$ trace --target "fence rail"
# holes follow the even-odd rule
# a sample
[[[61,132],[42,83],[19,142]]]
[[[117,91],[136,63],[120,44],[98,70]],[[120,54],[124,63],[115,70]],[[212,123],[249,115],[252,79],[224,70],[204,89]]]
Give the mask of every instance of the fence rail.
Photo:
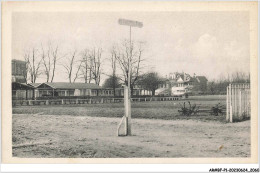
[[[12,100],[12,105],[15,106],[22,106],[31,105],[29,106],[38,105],[56,105],[75,104],[94,104],[113,103],[117,103],[124,102],[124,98],[90,98],[88,99],[59,99],[41,100]],[[131,98],[131,101],[136,102],[141,102],[160,101],[169,101],[180,100],[180,97],[146,97],[144,98]]]
[[[229,84],[229,86],[227,88],[226,107],[226,120],[230,122],[232,122],[235,120],[241,120],[249,118],[251,114],[251,100],[250,84],[246,83],[247,84]]]

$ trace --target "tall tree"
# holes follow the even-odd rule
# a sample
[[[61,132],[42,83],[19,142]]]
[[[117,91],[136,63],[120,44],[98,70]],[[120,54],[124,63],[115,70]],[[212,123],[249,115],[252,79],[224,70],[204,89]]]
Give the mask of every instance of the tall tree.
[[[81,68],[82,62],[82,61],[77,60],[77,51],[75,50],[72,52],[67,56],[65,56],[66,60],[61,64],[65,69],[68,77],[69,83],[75,82],[79,77],[79,73]],[[73,73],[75,69],[77,70],[75,71],[77,72]]]
[[[82,56],[81,60],[82,62],[81,75],[83,76],[85,84],[86,83],[90,83],[91,81],[91,68],[90,63],[91,65],[90,58],[90,51],[87,49],[86,49],[82,52],[81,56]]]
[[[104,88],[116,88],[120,87],[119,78],[118,78],[115,76],[112,76],[108,77],[105,81],[103,85]],[[115,95],[115,90],[114,93]]]
[[[115,92],[116,88],[120,87],[119,82],[119,80],[116,74],[116,62],[117,62],[116,60],[117,54],[115,46],[114,45],[111,51],[111,55],[110,59],[112,72],[111,76],[106,80],[104,86],[107,87],[113,88],[113,91],[115,97]]]
[[[117,47],[116,52],[117,52],[115,58],[116,56],[117,63],[120,68],[121,73],[119,76],[121,80],[126,84],[124,85],[128,85],[128,80],[130,80],[131,93],[133,93],[133,88],[137,81],[141,71],[143,61],[144,63],[143,53],[144,49],[143,48],[143,43],[140,42],[138,45],[134,44],[134,42],[131,42],[131,45],[129,41],[124,41],[122,45]],[[131,65],[131,69],[130,69],[129,68],[129,62]],[[130,70],[130,75],[129,77],[129,74],[129,70]]]
[[[45,50],[42,44],[41,47],[41,55],[44,68],[44,73],[46,76],[46,82],[53,82],[53,81],[55,74],[56,66],[58,58],[58,46],[56,46],[54,47],[50,42]]]
[[[160,83],[161,85],[162,81],[161,79],[156,72],[151,72],[146,74],[145,74],[141,76],[140,77],[137,83],[142,86],[142,88],[146,89],[147,90],[151,90],[152,92],[153,97],[155,94],[155,90],[158,89]]]
[[[94,48],[90,49],[86,49],[83,51],[81,57],[82,55],[81,61],[82,63],[80,72],[80,76],[83,76],[85,83],[92,83],[90,82],[94,81],[94,83],[98,85],[100,84],[101,73],[102,51],[103,53],[102,48]]]
[[[32,49],[28,51],[24,54],[24,58],[26,63],[27,71],[29,73],[30,81],[31,83],[35,83],[37,79],[41,73],[40,68],[42,63],[42,59],[37,53],[37,49],[33,48]]]

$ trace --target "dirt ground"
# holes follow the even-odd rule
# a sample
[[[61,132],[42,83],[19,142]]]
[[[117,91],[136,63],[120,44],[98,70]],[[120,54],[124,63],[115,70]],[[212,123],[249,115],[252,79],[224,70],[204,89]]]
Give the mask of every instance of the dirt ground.
[[[250,157],[250,120],[231,124],[215,121],[183,120],[140,119],[132,119],[132,131],[133,135],[128,137],[116,137],[117,126],[121,118],[96,117],[84,116],[60,115],[48,115],[39,113],[37,114],[13,114],[13,157],[38,157],[59,158],[63,157],[84,158],[91,158],[146,157],[172,157],[176,158],[183,157]]]

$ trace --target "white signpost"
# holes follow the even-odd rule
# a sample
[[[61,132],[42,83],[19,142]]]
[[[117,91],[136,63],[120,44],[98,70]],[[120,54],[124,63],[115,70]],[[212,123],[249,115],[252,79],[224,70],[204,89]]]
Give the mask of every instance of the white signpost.
[[[124,19],[119,19],[118,22],[120,25],[126,25],[132,27],[137,27],[142,28],[143,27],[143,23],[141,22],[135,21]]]
[[[131,34],[131,27],[136,27],[141,28],[143,27],[143,23],[141,22],[124,19],[119,19],[118,22],[121,25],[125,25],[130,27],[130,56],[128,59],[128,86],[124,88],[124,100],[125,112],[125,116],[122,118],[125,118],[125,134],[126,136],[131,135],[131,86],[131,67],[132,51]],[[128,93],[127,91],[128,89]]]

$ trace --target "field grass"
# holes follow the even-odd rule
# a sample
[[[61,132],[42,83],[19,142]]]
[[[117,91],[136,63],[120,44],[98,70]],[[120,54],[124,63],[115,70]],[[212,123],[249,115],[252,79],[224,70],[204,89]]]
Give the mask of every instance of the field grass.
[[[225,105],[225,96],[192,96],[187,99],[185,99],[178,101],[164,101],[142,102],[132,102],[132,118],[158,119],[170,120],[183,119],[196,119],[204,121],[210,120],[217,121],[224,121],[225,119],[224,115],[222,116],[215,116],[203,112],[193,116],[184,116],[180,115],[178,111],[183,103],[189,101],[193,104],[197,104],[202,110],[209,109],[218,103]],[[33,114],[56,115],[65,115],[80,116],[103,117],[122,117],[124,114],[124,108],[123,103],[108,103],[104,104],[95,104],[73,105],[59,105],[25,106],[13,107],[13,114]]]
[[[13,108],[12,127],[13,157],[32,158],[119,158],[169,157],[171,158],[190,157],[250,157],[250,121],[234,123],[224,123],[225,116],[215,116],[205,113],[189,117],[179,115],[178,110],[182,107],[178,104],[188,100],[193,104],[199,104],[202,109],[209,109],[218,103],[225,104],[225,97],[221,96],[195,96],[188,99],[179,101],[143,102],[136,102],[132,103],[132,136],[120,137],[116,135],[118,125],[124,112],[123,103],[102,104],[42,106],[22,106]]]

